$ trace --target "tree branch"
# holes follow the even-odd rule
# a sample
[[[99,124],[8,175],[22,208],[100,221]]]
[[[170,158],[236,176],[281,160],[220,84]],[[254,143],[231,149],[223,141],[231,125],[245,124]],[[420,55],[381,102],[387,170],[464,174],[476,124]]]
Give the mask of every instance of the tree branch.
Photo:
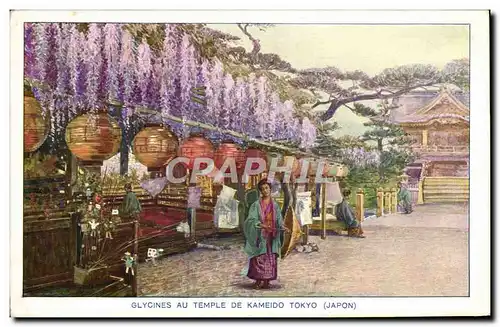
[[[244,34],[253,42],[255,40],[251,34],[247,31],[247,29],[249,25],[250,24],[245,24],[243,27],[241,23],[238,23],[237,25]]]
[[[332,102],[333,101],[335,100],[333,99],[328,99],[330,100],[322,101],[318,101],[313,105],[312,105],[311,109],[313,109],[318,106],[323,104],[327,104]]]
[[[316,103],[312,108],[318,105],[323,104],[330,102],[330,106],[326,112],[321,116],[321,120],[326,121],[330,119],[334,114],[339,107],[346,104],[359,101],[379,99],[387,99],[399,96],[409,92],[414,89],[421,87],[430,86],[437,82],[434,81],[423,84],[419,84],[414,86],[406,87],[402,89],[391,94],[382,94],[381,90],[375,93],[369,94],[364,94],[346,98],[344,99],[336,99],[329,101]]]
[[[243,27],[241,23],[236,24],[240,29],[249,39],[252,43],[253,44],[253,48],[251,53],[251,57],[254,64],[257,62],[257,55],[260,51],[261,48],[259,40],[254,38],[248,31],[247,29],[250,24],[245,24]]]

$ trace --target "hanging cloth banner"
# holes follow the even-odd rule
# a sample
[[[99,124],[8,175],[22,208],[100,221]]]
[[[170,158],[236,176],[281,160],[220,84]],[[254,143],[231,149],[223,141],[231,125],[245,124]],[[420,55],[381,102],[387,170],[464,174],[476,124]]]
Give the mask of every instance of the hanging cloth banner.
[[[312,213],[313,217],[319,217],[320,215],[320,206],[321,200],[320,202],[321,196],[321,184],[316,184],[315,201],[315,203],[313,203],[313,208]]]
[[[188,190],[188,208],[191,208],[196,209],[200,208],[201,188],[199,187],[189,187]]]
[[[157,178],[148,180],[140,183],[140,186],[149,193],[152,197],[156,197],[158,194],[162,192],[168,182],[167,177],[162,177],[164,178]]]
[[[339,182],[330,182],[325,184],[326,192],[325,196],[326,202],[328,202],[334,205],[336,205],[342,202],[343,198],[340,189]]]
[[[240,202],[234,199],[232,199],[227,202],[223,203],[218,201],[214,210],[214,222],[215,226],[219,229],[235,229],[239,227],[239,212],[238,207]]]
[[[311,192],[301,192],[297,194],[296,208],[295,210],[297,214],[297,217],[301,225],[301,226],[308,225],[313,223],[312,216],[312,211],[311,209],[312,205]]]
[[[236,189],[230,187],[225,185],[223,185],[223,187],[218,197],[218,198],[217,202],[221,201],[221,203],[224,203],[229,202],[232,198],[233,200],[235,193],[236,195]]]

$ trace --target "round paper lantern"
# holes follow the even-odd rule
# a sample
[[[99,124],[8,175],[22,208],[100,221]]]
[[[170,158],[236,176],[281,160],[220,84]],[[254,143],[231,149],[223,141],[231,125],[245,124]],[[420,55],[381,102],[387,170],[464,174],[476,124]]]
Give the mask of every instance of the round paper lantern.
[[[197,158],[207,158],[214,159],[214,147],[210,141],[199,134],[193,134],[184,140],[183,140],[179,148],[179,155],[189,159],[189,163],[185,165],[187,169],[192,170],[194,165],[194,160]],[[206,169],[207,165],[203,162],[200,166],[200,170]]]
[[[303,163],[304,160],[301,158],[296,158],[296,164],[294,164],[294,167],[292,171],[292,175],[295,179],[296,178],[300,177]]]
[[[337,165],[330,165],[329,170],[328,168],[327,176],[329,177],[338,176],[339,168],[338,170],[339,166]]]
[[[263,159],[266,163],[266,167],[264,167],[264,171],[267,167],[267,156],[265,152],[257,148],[248,148],[247,150],[246,148],[245,154],[246,158],[250,159],[251,158],[259,158]],[[255,170],[259,168],[259,164],[254,162],[251,167],[252,170]]]
[[[315,175],[317,170],[318,164],[317,160],[311,159],[309,162],[308,174],[309,176],[313,176]]]
[[[319,160],[311,160],[309,163],[309,168],[308,172],[309,176],[315,176],[317,172],[319,163]],[[326,161],[324,164],[323,172],[322,170],[322,176],[327,176],[330,166]]]
[[[273,159],[277,159],[277,166],[281,166],[282,164],[283,156],[281,153],[275,152],[269,152],[267,155],[267,164],[268,170],[270,169],[272,162]]]
[[[231,141],[223,141],[219,146],[215,152],[214,157],[215,166],[219,169],[223,166],[224,162],[229,158],[233,158],[236,164],[237,170],[241,172],[245,167],[246,158],[245,153],[238,145]],[[224,173],[228,173],[230,171],[228,167]]]
[[[295,156],[284,156],[282,161],[280,164],[280,166],[286,166],[288,161],[292,161],[293,163],[292,165],[291,176],[297,176],[300,174],[300,170],[299,161]]]
[[[24,133],[24,152],[32,152],[38,149],[45,141],[48,135],[49,129],[50,129],[49,118],[42,115],[42,108],[29,88],[25,88],[24,95],[24,125],[23,129]]]
[[[324,166],[323,173],[323,177],[331,177],[335,175],[330,175],[329,173],[332,166],[333,165],[329,163],[325,163]]]
[[[115,155],[119,150],[122,137],[122,132],[117,122],[104,111],[97,112],[99,113],[85,114],[81,115],[72,120],[66,127],[65,139],[69,149],[76,157],[83,161],[83,165],[92,165],[99,164]]]
[[[178,149],[178,140],[177,138],[170,129],[159,124],[150,124],[140,131],[135,137],[132,144],[132,149],[134,154],[138,161],[147,166],[149,171],[157,171],[169,163],[172,159],[176,157]]]

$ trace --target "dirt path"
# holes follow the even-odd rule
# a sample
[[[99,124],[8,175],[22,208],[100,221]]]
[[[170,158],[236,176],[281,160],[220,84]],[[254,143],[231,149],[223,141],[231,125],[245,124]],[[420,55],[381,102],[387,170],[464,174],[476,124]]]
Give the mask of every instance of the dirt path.
[[[231,249],[222,251],[200,250],[165,258],[154,267],[144,263],[138,268],[139,292],[144,296],[444,296],[468,296],[468,248],[467,209],[463,206],[438,206],[418,206],[412,215],[390,215],[364,222],[367,239],[356,239],[340,236],[329,236],[324,240],[312,235],[309,240],[318,244],[321,252],[309,253],[294,253],[279,263],[278,278],[272,290],[255,291],[249,288],[251,281],[240,273],[247,260],[242,250],[241,240],[222,240],[218,243],[231,242]]]

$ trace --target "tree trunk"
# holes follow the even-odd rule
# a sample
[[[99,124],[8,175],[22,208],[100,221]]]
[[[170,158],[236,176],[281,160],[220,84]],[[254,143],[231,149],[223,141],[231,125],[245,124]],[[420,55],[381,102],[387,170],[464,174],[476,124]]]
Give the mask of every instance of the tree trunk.
[[[377,139],[377,148],[380,154],[381,157],[382,155],[383,150],[383,146],[382,142],[383,140],[382,138],[378,138],[380,139]],[[379,180],[382,181],[384,180],[384,170],[382,165],[380,162],[378,171],[379,173]]]
[[[120,148],[120,175],[124,175],[127,174],[128,170],[129,154],[128,137],[128,133],[126,131],[124,124],[120,124],[122,129],[122,138]]]
[[[285,218],[286,214],[287,211],[291,204],[292,199],[291,194],[290,186],[288,183],[282,182],[281,184],[284,195],[284,199],[282,211],[282,217]]]
[[[66,177],[68,184],[67,182],[68,185],[66,189],[66,193],[67,201],[71,199],[73,195],[73,188],[76,183],[77,177],[77,171],[78,169],[76,157],[68,150],[67,149],[68,153],[66,165]]]

